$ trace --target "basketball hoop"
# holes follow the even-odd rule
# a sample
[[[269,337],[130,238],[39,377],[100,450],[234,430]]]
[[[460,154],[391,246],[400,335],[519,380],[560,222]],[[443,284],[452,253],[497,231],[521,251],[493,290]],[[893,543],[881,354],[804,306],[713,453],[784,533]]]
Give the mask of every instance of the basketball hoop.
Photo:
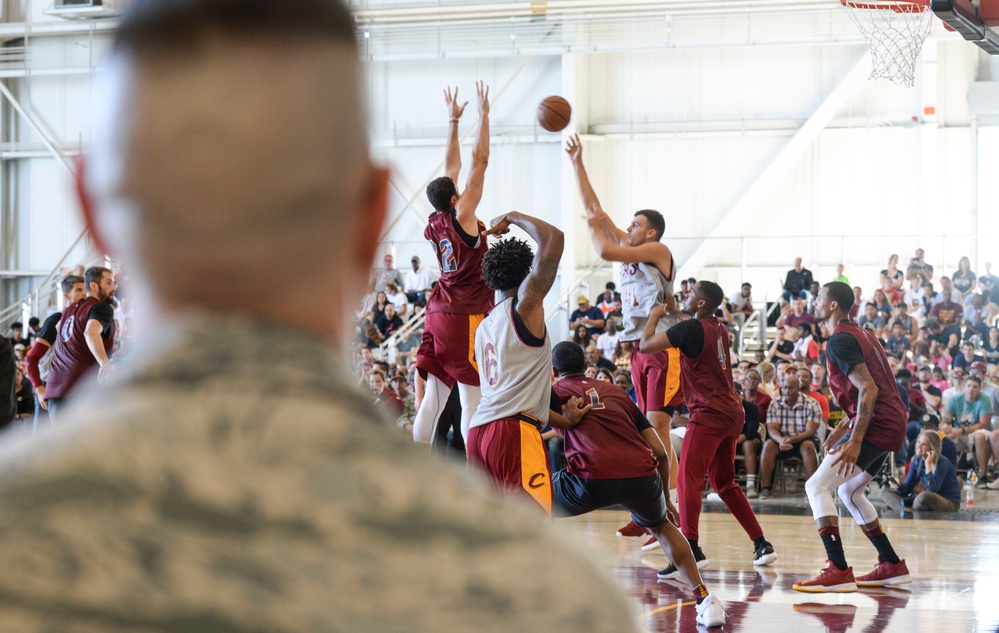
[[[872,68],[870,79],[887,78],[895,83],[909,87],[914,85],[915,63],[931,27],[933,14],[929,6],[929,0],[875,0],[864,2],[855,2],[851,0],[840,0],[847,14],[866,40],[872,59]]]

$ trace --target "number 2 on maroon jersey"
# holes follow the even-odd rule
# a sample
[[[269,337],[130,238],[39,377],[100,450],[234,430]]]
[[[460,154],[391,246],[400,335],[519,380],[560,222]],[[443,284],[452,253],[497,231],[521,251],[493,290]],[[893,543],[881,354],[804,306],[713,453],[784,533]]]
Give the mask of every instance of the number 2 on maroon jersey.
[[[452,244],[449,239],[444,239],[437,245],[442,273],[453,272],[457,269],[457,265]]]

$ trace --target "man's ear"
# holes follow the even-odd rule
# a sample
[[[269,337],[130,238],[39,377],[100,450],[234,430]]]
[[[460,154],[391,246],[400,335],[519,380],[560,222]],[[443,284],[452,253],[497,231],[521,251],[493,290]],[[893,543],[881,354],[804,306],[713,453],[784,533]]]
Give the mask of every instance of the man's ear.
[[[95,211],[93,203],[93,198],[86,183],[86,175],[88,167],[87,159],[80,157],[76,160],[75,190],[86,229],[98,251],[105,255],[111,254],[95,220]]]

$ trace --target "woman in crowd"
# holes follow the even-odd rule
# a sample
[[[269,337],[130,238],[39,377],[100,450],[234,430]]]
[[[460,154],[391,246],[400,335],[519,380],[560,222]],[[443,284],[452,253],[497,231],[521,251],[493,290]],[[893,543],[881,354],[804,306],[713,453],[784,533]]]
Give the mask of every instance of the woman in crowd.
[[[620,369],[614,373],[614,383],[623,389],[629,396],[632,400],[637,402],[637,397],[633,385],[630,372],[624,369]]]
[[[883,289],[877,289],[873,296],[873,302],[878,310],[879,315],[883,317],[886,323],[892,318],[892,305]]]
[[[955,512],[959,510],[961,490],[954,465],[945,457],[941,456],[941,439],[937,431],[927,430],[920,433],[916,440],[915,453],[905,482],[900,485],[894,481],[889,484],[891,489],[883,491],[882,498],[890,508],[897,511],[903,508],[909,508],[922,511]]]
[[[882,287],[885,287],[885,281],[889,281],[889,287],[894,290],[897,295],[902,292],[905,276],[903,271],[899,270],[897,266],[899,259],[897,254],[892,254],[888,261],[887,268],[881,271],[881,281]]]
[[[570,339],[573,342],[581,346],[585,350],[593,341],[588,329],[585,325],[579,325],[574,331]]]
[[[988,329],[988,335],[987,339],[983,341],[982,348],[986,362],[989,366],[990,371],[994,371],[999,364],[999,328],[993,326]]]
[[[970,260],[966,255],[959,260],[959,268],[953,275],[951,281],[955,290],[961,294],[962,299],[974,290],[977,284],[977,278],[974,272],[970,271]],[[953,299],[957,302],[957,296]]]
[[[597,368],[595,379],[599,381],[610,382],[614,382],[614,376],[608,369],[604,368]]]

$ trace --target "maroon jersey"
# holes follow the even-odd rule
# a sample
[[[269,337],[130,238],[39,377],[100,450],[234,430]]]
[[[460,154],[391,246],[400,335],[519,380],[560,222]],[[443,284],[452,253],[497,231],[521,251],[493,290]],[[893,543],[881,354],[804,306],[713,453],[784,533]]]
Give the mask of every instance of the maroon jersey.
[[[555,429],[565,440],[564,447],[568,473],[592,480],[648,477],[657,474],[658,461],[641,435],[639,428],[652,428],[628,395],[619,387],[612,383],[579,377],[567,377],[556,382],[553,388],[563,404],[572,396],[580,397],[594,406],[576,427],[568,430]]]
[[[456,226],[455,211],[447,212],[436,212],[430,216],[424,235],[434,246],[442,275],[427,299],[427,312],[440,312],[458,314],[484,314],[489,312],[494,304],[494,291],[487,287],[481,276],[483,258],[488,249],[486,237],[479,235],[476,247],[469,246]],[[484,231],[486,227],[479,221],[479,230]]]
[[[63,398],[86,371],[98,364],[87,344],[84,334],[88,321],[93,317],[103,324],[102,340],[105,351],[109,357],[114,344],[115,328],[113,317],[113,308],[95,298],[89,297],[78,301],[66,309],[60,322],[54,345],[53,358],[47,381],[46,394],[47,398]]]
[[[864,440],[886,451],[897,451],[901,449],[906,432],[908,414],[901,398],[884,350],[874,334],[849,321],[841,321],[835,328],[827,346],[827,356],[830,388],[838,404],[854,422],[856,418],[859,390],[849,381],[848,374],[858,364],[865,363],[878,391],[869,425]]]
[[[735,438],[742,432],[745,419],[745,411],[735,390],[731,370],[728,332],[724,325],[714,317],[687,319],[669,329],[667,335],[672,345],[680,350],[681,376],[682,390],[691,421]]]

